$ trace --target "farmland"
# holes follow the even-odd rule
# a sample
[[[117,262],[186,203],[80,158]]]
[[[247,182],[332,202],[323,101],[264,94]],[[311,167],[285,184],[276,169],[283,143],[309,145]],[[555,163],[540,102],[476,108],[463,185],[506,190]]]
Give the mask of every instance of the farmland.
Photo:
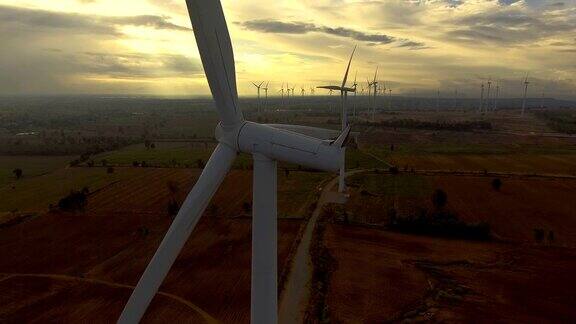
[[[57,169],[65,167],[73,158],[72,156],[48,156],[50,157],[42,156],[0,156],[0,187],[8,184],[15,183],[15,176],[13,171],[18,168],[22,169],[24,178],[33,177],[49,173]]]
[[[406,108],[379,112],[374,123],[364,111],[352,126],[359,138],[346,149],[347,169],[360,171],[347,179],[349,197],[345,204],[316,209],[334,217],[320,218],[325,232],[310,243],[328,251],[315,264],[327,265],[325,305],[330,322],[400,322],[404,321],[487,322],[570,322],[574,317],[574,295],[569,284],[575,270],[576,216],[572,203],[576,197],[576,149],[576,138],[559,132],[548,117],[531,114],[519,119],[514,109],[481,115],[468,110],[456,109],[437,112],[432,109],[414,109],[405,101]],[[35,102],[21,114],[19,106],[0,115],[9,122],[0,135],[0,181],[0,322],[114,322],[171,222],[175,212],[193,186],[215,146],[213,138],[217,117],[209,100],[112,99],[94,98],[94,105],[82,106],[83,100],[73,99],[49,107]],[[143,322],[157,322],[168,317],[178,322],[208,322],[245,323],[249,322],[252,189],[252,159],[240,153],[153,301]],[[304,224],[319,201],[319,193],[336,174],[310,171],[300,166],[278,163],[279,273],[281,280],[290,280],[288,270]],[[441,211],[466,224],[488,223],[491,237],[480,241],[413,234],[391,226],[393,218],[430,219],[440,210],[431,198],[436,189],[443,189],[448,201]],[[278,109],[281,100],[271,100],[270,109],[259,116],[253,110],[255,101],[246,99],[245,118],[265,122],[292,123],[339,129],[340,123],[335,111],[329,112],[328,97],[311,100],[296,97],[290,107]],[[87,188],[87,203],[73,213],[57,205],[69,192]],[[23,168],[24,177],[16,181],[13,168]],[[503,184],[498,190],[491,183],[497,176]],[[572,122],[569,115],[561,115],[563,124]],[[544,236],[538,239],[535,230],[543,230]]]
[[[475,242],[432,238],[386,232],[380,230],[329,224],[324,237],[324,243],[335,260],[336,267],[331,275],[329,292],[326,299],[331,322],[373,322],[413,320],[418,321],[479,322],[516,322],[569,321],[575,317],[573,291],[565,282],[571,282],[576,267],[574,250],[557,247],[513,246],[508,244]]]
[[[86,210],[81,213],[49,212],[2,230],[0,250],[4,257],[0,265],[0,273],[15,274],[48,274],[44,276],[9,276],[0,282],[3,293],[0,298],[11,306],[0,311],[0,317],[8,321],[23,317],[23,311],[31,318],[50,316],[76,321],[83,319],[88,321],[107,320],[117,317],[130,291],[125,286],[133,286],[157,247],[171,220],[166,207],[171,198],[181,202],[201,170],[176,168],[117,168],[113,174],[107,174],[105,168],[78,167],[59,170],[48,176],[27,179],[21,192],[17,188],[13,195],[22,195],[29,189],[38,189],[15,200],[6,200],[4,204],[20,204],[28,206],[27,199],[33,201],[39,210],[45,208],[50,196],[43,193],[57,189],[55,179],[61,179],[59,187],[90,185],[92,189]],[[181,297],[223,322],[248,322],[249,316],[251,219],[243,204],[251,201],[251,171],[233,170],[213,199],[212,204],[219,207],[215,210],[209,208],[184,249],[161,289],[166,294]],[[305,204],[314,198],[317,187],[326,174],[292,171],[287,175],[279,174],[279,215],[291,218],[279,221],[279,270],[283,270],[301,224],[300,219],[306,211]],[[165,296],[161,296],[154,301],[150,310],[157,316],[183,317],[196,313]],[[31,294],[14,301],[15,290],[25,289]],[[61,305],[44,314],[42,308],[57,302]],[[80,290],[91,291],[88,300],[76,293]],[[166,183],[171,181],[177,190],[170,190]],[[81,306],[85,311],[69,312]],[[104,315],[97,311],[107,308]]]

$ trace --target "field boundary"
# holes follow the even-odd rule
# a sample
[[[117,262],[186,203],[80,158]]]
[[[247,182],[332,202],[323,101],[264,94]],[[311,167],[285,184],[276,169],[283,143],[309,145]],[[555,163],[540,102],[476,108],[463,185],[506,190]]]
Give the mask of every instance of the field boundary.
[[[68,275],[56,274],[28,273],[0,273],[0,282],[3,282],[13,278],[21,277],[28,278],[46,278],[64,281],[73,281],[84,282],[103,285],[115,288],[125,288],[133,290],[135,286],[107,281],[93,278],[76,277]],[[218,321],[201,308],[189,301],[176,295],[169,293],[158,291],[157,294],[167,297],[192,309],[202,316],[208,323],[219,323]]]

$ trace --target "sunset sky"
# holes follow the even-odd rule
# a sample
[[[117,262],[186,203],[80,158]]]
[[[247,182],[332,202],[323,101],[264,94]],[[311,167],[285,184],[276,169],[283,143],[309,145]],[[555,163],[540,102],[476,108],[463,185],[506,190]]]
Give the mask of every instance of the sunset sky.
[[[457,89],[462,96],[476,96],[482,82],[489,78],[500,81],[505,96],[519,96],[524,75],[529,72],[532,96],[549,96],[576,99],[576,0],[553,1],[533,0],[478,0],[302,1],[237,1],[225,0],[223,4],[234,46],[238,84],[240,95],[255,95],[251,81],[270,81],[271,94],[276,92],[285,81],[298,88],[338,82],[342,77],[347,59],[354,45],[359,45],[351,70],[352,81],[356,72],[361,87],[379,66],[379,77],[398,95],[430,95],[438,89],[447,97]],[[13,1],[0,0],[0,94],[125,94],[194,96],[209,94],[184,1],[162,0],[19,0]]]

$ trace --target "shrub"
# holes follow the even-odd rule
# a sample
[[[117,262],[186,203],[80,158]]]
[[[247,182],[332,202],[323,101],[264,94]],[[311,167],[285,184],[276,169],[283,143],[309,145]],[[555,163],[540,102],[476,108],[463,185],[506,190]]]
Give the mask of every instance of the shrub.
[[[436,189],[433,194],[432,197],[432,202],[434,206],[437,210],[444,208],[446,206],[448,197],[445,191],[441,189]]]
[[[17,168],[13,170],[13,172],[17,180],[22,178],[23,174],[23,170],[21,168]]]
[[[65,211],[80,211],[84,210],[87,205],[87,199],[88,189],[84,188],[83,190],[79,191],[72,190],[67,196],[59,200],[58,204],[58,208]]]
[[[501,179],[497,178],[496,178],[492,180],[491,184],[492,188],[496,191],[499,191],[502,185],[502,183]]]
[[[168,211],[168,215],[173,217],[176,216],[179,210],[179,205],[175,199],[171,199],[168,204],[167,211]]]

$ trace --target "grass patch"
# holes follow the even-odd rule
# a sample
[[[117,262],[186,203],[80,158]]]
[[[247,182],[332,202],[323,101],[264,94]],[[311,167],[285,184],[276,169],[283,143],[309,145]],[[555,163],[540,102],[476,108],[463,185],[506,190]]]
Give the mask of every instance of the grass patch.
[[[9,185],[0,188],[0,212],[19,211],[46,211],[50,204],[57,204],[60,199],[72,190],[80,190],[84,187],[88,187],[91,192],[92,192],[110,183],[133,176],[134,173],[130,169],[116,170],[113,174],[108,174],[106,168],[70,168],[58,170],[49,174],[32,178],[25,178]]]
[[[27,178],[37,176],[51,172],[59,168],[65,167],[69,162],[76,157],[70,156],[0,156],[0,187],[17,182],[13,173],[14,169],[19,168],[23,170],[23,179],[18,181],[22,181]]]

